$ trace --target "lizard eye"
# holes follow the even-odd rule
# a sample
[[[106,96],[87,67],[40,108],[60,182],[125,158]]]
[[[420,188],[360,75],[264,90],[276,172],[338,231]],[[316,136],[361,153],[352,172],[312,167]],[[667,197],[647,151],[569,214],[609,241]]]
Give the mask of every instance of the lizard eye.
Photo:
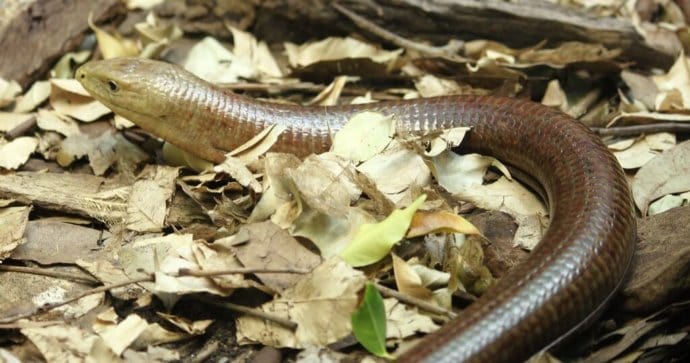
[[[116,92],[119,90],[119,86],[118,85],[115,81],[111,80],[108,80],[107,84],[111,92]]]

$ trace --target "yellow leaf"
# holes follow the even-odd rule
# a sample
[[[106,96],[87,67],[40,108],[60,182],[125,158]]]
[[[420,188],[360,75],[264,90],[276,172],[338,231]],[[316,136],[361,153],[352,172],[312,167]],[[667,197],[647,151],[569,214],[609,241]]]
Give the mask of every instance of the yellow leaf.
[[[103,30],[95,26],[90,15],[88,21],[90,27],[94,32],[98,41],[98,45],[104,59],[108,59],[120,57],[126,57],[137,56],[139,52],[135,42],[132,40],[114,36]]]
[[[385,257],[389,253],[393,246],[401,240],[405,235],[410,225],[413,216],[416,211],[426,199],[426,195],[422,195],[406,208],[393,211],[387,218],[380,222],[375,224],[362,224],[352,240],[341,253],[341,257],[350,265],[356,267],[368,265],[378,261]]]
[[[450,233],[481,234],[479,230],[468,221],[462,217],[446,211],[439,211],[437,212],[417,212],[413,217],[407,236],[408,238],[420,236],[432,233],[445,232]]]

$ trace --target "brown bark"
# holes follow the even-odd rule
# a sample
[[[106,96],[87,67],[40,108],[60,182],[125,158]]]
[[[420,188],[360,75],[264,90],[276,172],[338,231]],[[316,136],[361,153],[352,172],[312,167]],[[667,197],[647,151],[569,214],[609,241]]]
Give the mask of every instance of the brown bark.
[[[438,43],[445,43],[451,37],[458,39],[494,39],[512,46],[524,46],[533,45],[543,40],[554,42],[570,40],[604,44],[607,48],[622,48],[624,60],[632,60],[642,67],[668,67],[673,61],[675,55],[653,48],[647,44],[627,20],[615,18],[595,18],[573,9],[538,1],[507,2],[498,0],[339,0],[339,4],[389,30],[406,37],[428,40]],[[334,33],[346,34],[358,30],[350,21],[334,10],[330,0],[264,0],[257,13],[257,23],[254,32],[260,38],[272,42],[290,39],[300,41],[313,36]]]
[[[88,27],[87,21],[88,15],[92,12],[95,23],[124,11],[121,0],[33,0],[29,1],[7,0],[0,3],[0,77],[15,80],[25,87],[44,74],[58,58],[79,45]]]

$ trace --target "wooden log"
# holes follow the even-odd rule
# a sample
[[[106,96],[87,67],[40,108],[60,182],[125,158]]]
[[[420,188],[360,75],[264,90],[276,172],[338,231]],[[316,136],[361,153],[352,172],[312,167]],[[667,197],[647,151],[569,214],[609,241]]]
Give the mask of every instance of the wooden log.
[[[123,2],[115,0],[7,0],[0,2],[0,77],[10,80],[16,80],[23,88],[46,73],[59,57],[79,46],[88,27],[87,20],[90,12],[96,22],[124,12]]]
[[[623,50],[622,59],[634,61],[640,67],[667,67],[671,65],[675,56],[672,51],[652,48],[635,30],[632,24],[624,18],[596,18],[574,9],[540,1],[525,1],[509,2],[498,0],[339,0],[339,4],[381,26],[400,35],[414,39],[428,40],[437,43],[445,43],[451,38],[466,40],[475,39],[493,39],[511,46],[529,46],[544,40],[552,42],[578,41],[602,44],[608,48],[619,48]],[[257,12],[257,22],[253,32],[259,37],[270,42],[289,40],[303,41],[310,37],[330,33],[345,34],[359,31],[353,23],[336,11],[329,0],[267,0],[262,2]]]

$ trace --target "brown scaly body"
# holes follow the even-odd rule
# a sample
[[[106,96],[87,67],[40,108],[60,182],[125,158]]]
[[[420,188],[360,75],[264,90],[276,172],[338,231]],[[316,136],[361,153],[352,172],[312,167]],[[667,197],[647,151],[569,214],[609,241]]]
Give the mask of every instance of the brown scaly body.
[[[77,78],[94,97],[146,130],[195,155],[214,162],[223,161],[223,153],[242,143],[270,124],[280,123],[288,127],[272,150],[291,152],[302,156],[327,150],[330,145],[330,134],[340,128],[352,114],[367,109],[397,116],[399,130],[418,132],[462,126],[473,127],[460,149],[494,156],[532,177],[546,193],[551,215],[550,227],[527,261],[512,270],[475,303],[399,360],[407,362],[513,362],[525,359],[573,330],[605,304],[618,288],[632,259],[635,237],[635,222],[630,194],[623,172],[603,143],[584,126],[564,114],[535,103],[515,99],[488,97],[444,97],[351,106],[307,107],[271,104],[236,95],[216,87],[173,65],[144,59],[116,59],[89,63],[78,70]]]

